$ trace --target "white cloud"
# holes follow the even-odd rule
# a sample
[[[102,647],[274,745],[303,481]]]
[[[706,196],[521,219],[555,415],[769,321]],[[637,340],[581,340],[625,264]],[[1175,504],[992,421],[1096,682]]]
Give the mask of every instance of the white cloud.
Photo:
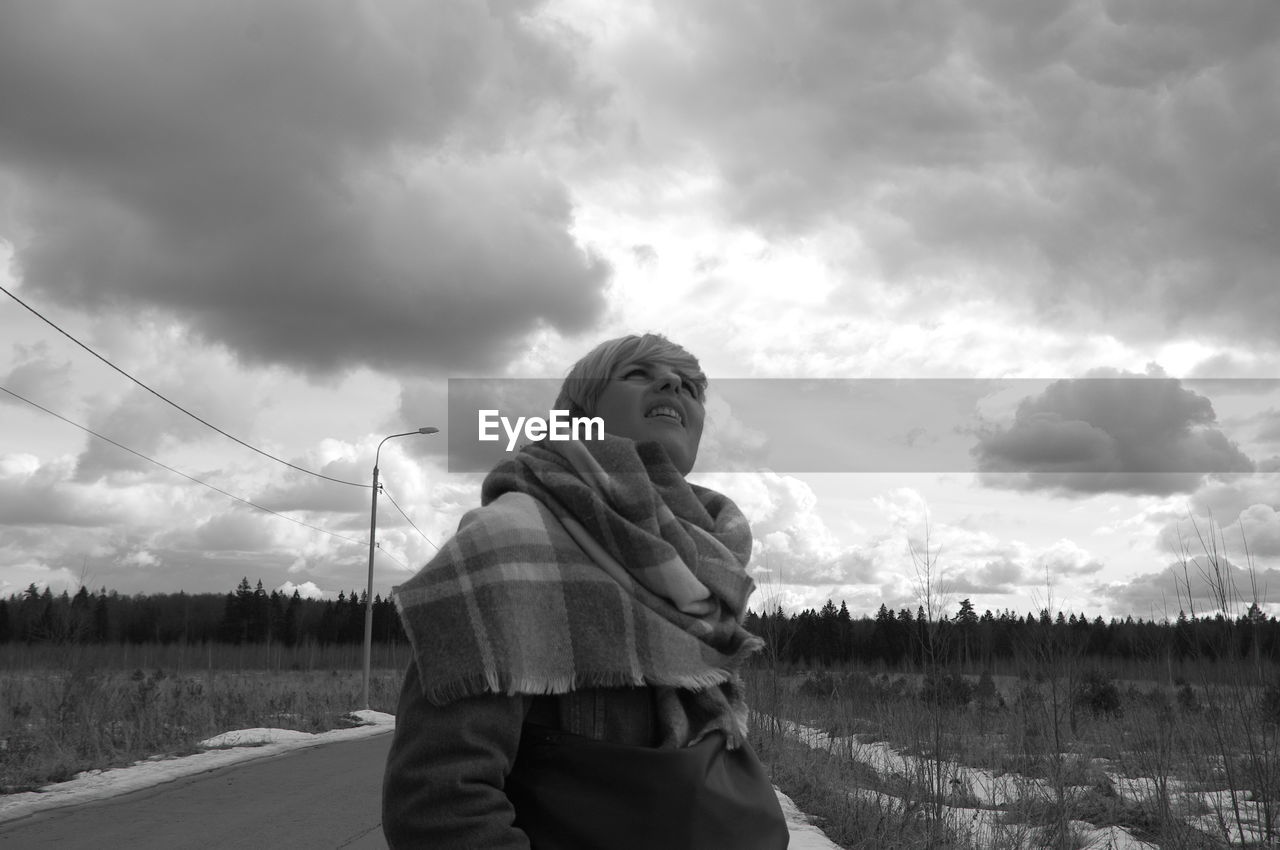
[[[1047,577],[1051,582],[1054,578],[1092,575],[1102,570],[1104,565],[1092,554],[1071,540],[1061,539],[1035,555],[1030,564],[1033,576]]]
[[[287,581],[275,588],[275,589],[285,596],[292,596],[295,591],[303,598],[310,599],[331,599],[336,598],[336,592],[322,590],[313,582],[309,581],[297,584],[291,581]]]
[[[1126,581],[1097,583],[1093,589],[1098,598],[1108,600],[1113,609],[1131,613],[1135,616],[1175,619],[1180,611],[1199,616],[1212,615],[1222,610],[1222,601],[1226,602],[1225,614],[1234,617],[1242,615],[1255,599],[1261,607],[1274,606],[1280,603],[1280,571],[1273,569],[1257,569],[1252,572],[1233,558],[1220,558],[1218,568],[1214,569],[1202,554],[1190,559],[1186,568],[1176,562],[1156,572],[1136,576]]]
[[[31,400],[39,399],[46,404],[57,404],[66,398],[71,387],[70,362],[53,357],[47,343],[40,342],[30,346],[15,344],[16,363],[6,376],[0,379],[0,384],[17,394]],[[5,394],[0,396],[0,404],[20,404],[10,396]]]

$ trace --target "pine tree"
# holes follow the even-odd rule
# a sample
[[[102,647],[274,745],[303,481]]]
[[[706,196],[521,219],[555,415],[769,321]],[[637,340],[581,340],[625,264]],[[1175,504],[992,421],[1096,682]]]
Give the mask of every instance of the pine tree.
[[[270,613],[269,600],[260,578],[251,594],[245,600],[245,618],[247,622],[247,634],[250,641],[256,643],[265,642],[270,636]]]
[[[961,601],[959,609],[955,619],[959,642],[960,661],[962,665],[970,665],[972,658],[972,647],[975,637],[974,633],[977,627],[978,619],[970,598],[966,598]]]
[[[830,597],[821,609],[816,618],[815,629],[815,647],[816,653],[822,664],[829,665],[839,656],[839,628],[837,620],[837,611]]]
[[[250,639],[250,619],[254,592],[244,576],[234,592],[228,594],[225,600],[224,613],[220,629],[224,640],[238,645]]]
[[[93,629],[92,620],[91,597],[86,587],[82,584],[70,602],[69,606],[68,629],[71,640],[75,642],[89,641],[92,637]]]
[[[839,660],[843,662],[851,661],[854,651],[854,644],[853,635],[854,629],[851,615],[843,599],[837,616]]]
[[[104,586],[100,591],[94,603],[93,610],[93,622],[92,631],[93,639],[98,642],[107,642],[109,638],[109,626],[110,622],[108,609],[107,592]]]
[[[287,646],[296,646],[300,640],[302,600],[299,592],[296,588],[284,609],[282,631],[282,639]]]

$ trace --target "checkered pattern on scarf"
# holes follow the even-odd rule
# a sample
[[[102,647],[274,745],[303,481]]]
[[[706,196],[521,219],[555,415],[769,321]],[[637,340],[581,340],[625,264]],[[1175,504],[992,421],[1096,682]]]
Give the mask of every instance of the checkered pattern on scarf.
[[[418,574],[401,586],[394,597],[413,647],[427,698],[438,703],[481,693],[557,694],[580,688],[656,686],[665,743],[677,746],[697,740],[711,728],[723,728],[731,740],[745,733],[745,715],[735,670],[763,643],[742,628],[741,619],[754,584],[745,571],[752,547],[749,525],[737,506],[723,494],[687,483],[659,445],[606,436],[602,441],[533,444],[493,470],[482,486],[482,506],[464,516],[457,533]]]

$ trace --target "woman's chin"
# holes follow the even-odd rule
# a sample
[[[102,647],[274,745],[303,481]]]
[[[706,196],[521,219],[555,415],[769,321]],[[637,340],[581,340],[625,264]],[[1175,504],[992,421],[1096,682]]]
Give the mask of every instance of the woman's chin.
[[[671,443],[663,441],[656,441],[662,446],[673,466],[683,475],[687,475],[692,469],[695,457],[691,456],[686,446],[682,445],[672,445]]]

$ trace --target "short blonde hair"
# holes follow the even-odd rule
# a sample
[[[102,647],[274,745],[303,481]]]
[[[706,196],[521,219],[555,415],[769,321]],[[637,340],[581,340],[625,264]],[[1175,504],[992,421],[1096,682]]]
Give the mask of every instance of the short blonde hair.
[[[571,416],[591,416],[599,398],[621,364],[632,362],[645,362],[669,366],[696,386],[698,400],[704,399],[708,381],[696,357],[680,346],[657,334],[646,333],[642,335],[629,335],[602,342],[574,364],[564,380],[554,406],[558,410],[568,410]]]

